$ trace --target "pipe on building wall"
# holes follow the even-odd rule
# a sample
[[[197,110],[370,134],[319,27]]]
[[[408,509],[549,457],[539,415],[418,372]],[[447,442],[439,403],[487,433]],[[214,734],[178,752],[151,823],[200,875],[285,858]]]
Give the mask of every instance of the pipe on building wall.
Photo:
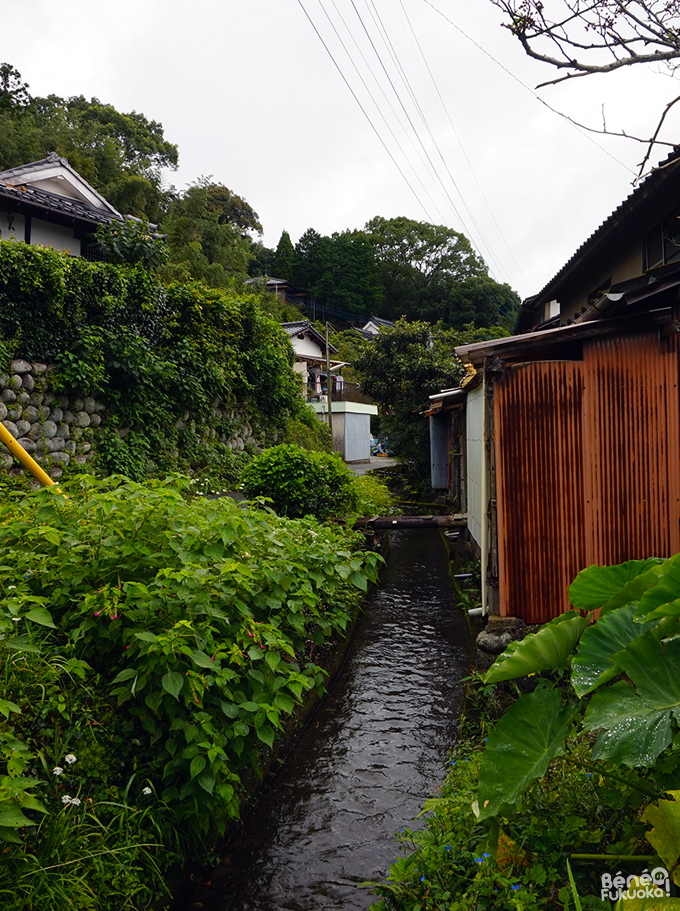
[[[54,486],[54,482],[23,447],[18,443],[4,425],[0,421],[0,440],[7,448],[36,479],[44,486],[49,487]]]

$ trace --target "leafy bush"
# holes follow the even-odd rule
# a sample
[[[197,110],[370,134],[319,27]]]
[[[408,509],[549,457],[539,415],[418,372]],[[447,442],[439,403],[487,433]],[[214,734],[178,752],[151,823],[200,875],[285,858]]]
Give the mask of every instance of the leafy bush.
[[[172,471],[216,470],[229,461],[230,445],[237,431],[247,425],[260,446],[283,438],[289,420],[309,421],[292,365],[295,354],[279,325],[259,308],[259,296],[244,292],[211,290],[196,282],[164,288],[148,268],[92,262],[19,243],[0,241],[0,370],[11,355],[57,365],[51,379],[55,390],[102,397],[107,407],[106,420],[110,432],[100,437],[98,468],[107,473],[121,472],[138,480]],[[125,438],[117,437],[115,429],[121,429]]]
[[[308,451],[332,452],[332,440],[329,426],[319,420],[315,412],[306,405],[298,416],[289,422],[284,442],[296,445]]]
[[[228,816],[238,816],[243,769],[258,767],[307,690],[323,687],[323,672],[308,656],[345,631],[367,583],[377,577],[378,555],[351,551],[357,538],[336,527],[321,527],[312,519],[293,521],[278,518],[269,511],[243,508],[228,500],[185,499],[188,479],[139,485],[120,478],[101,481],[82,476],[64,486],[68,499],[53,488],[3,502],[0,508],[0,634],[5,662],[10,651],[55,653],[71,675],[80,676],[111,706],[111,713],[100,710],[98,719],[121,738],[112,747],[106,784],[122,794],[134,773],[137,789],[146,781],[188,833],[222,829]],[[11,732],[33,755],[42,750],[47,769],[60,764],[67,724],[84,726],[89,715],[84,697],[73,706],[59,700],[59,693],[45,686],[42,701],[17,690],[17,702],[0,699],[0,712],[13,717]],[[81,778],[80,801],[90,798],[95,783]],[[102,771],[95,744],[86,740],[94,765]],[[30,774],[43,777],[42,767],[33,760]]]
[[[242,487],[249,497],[265,497],[271,499],[274,510],[279,514],[293,518],[314,514],[319,520],[351,514],[357,510],[359,500],[354,476],[337,454],[304,451],[292,444],[281,444],[267,450],[251,462],[242,474]]]
[[[394,511],[393,498],[389,490],[383,481],[369,474],[365,474],[354,478],[354,483],[357,496],[357,512],[361,515],[388,515]]]

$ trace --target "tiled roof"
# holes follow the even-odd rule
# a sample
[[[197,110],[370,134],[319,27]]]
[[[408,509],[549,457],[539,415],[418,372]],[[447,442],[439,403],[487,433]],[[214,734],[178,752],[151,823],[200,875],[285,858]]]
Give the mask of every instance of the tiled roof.
[[[300,333],[305,333],[311,336],[321,345],[325,347],[325,339],[311,324],[308,320],[294,322],[282,323],[281,326],[284,331],[291,338]],[[333,345],[329,343],[328,348],[330,352],[337,353],[337,349]]]
[[[13,186],[7,183],[0,176],[0,199],[42,209],[47,211],[54,212],[92,224],[108,224],[119,219],[102,210],[94,207],[82,201],[60,195],[28,185]]]

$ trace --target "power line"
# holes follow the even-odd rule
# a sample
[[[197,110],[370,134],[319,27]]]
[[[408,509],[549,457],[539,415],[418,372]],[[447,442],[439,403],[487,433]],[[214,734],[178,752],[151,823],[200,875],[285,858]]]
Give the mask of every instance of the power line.
[[[434,178],[462,226],[471,235],[432,158],[424,143],[416,126],[369,30],[355,2],[351,0],[352,6],[377,60],[409,126],[399,123],[413,146],[408,127],[412,131],[427,160],[427,165],[419,155],[422,164],[429,168],[430,174]],[[371,0],[374,13],[368,10],[406,90],[445,168],[452,183],[489,251],[493,254],[490,246],[469,209],[438,145],[420,104],[377,9]],[[306,9],[302,0],[298,0],[299,4],[331,59],[371,127],[428,217],[432,221],[427,209],[395,158],[370,115],[349,82],[336,58]],[[321,8],[374,106],[378,109],[382,119],[398,149],[405,158],[428,197],[438,211],[435,203],[382,112],[358,67],[323,3],[319,0]],[[502,285],[484,287],[475,275],[469,278],[497,310],[504,315],[515,309],[516,304]],[[335,4],[335,0],[331,0],[335,9],[375,82],[388,102],[394,116],[399,120],[399,116],[387,98],[378,78],[372,69],[350,28]]]

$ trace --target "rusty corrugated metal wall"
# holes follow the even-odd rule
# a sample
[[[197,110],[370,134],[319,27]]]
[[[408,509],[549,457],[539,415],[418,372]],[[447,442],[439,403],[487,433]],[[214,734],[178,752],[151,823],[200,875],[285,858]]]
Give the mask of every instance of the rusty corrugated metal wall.
[[[527,623],[543,622],[565,610],[565,595],[569,582],[583,562],[585,551],[582,534],[583,520],[583,482],[581,464],[582,363],[574,361],[530,363],[511,368],[505,378],[494,383],[499,563],[500,610],[503,615],[521,616]]]
[[[501,614],[520,616],[528,623],[545,622],[569,608],[567,587],[580,569],[593,563],[606,564],[653,555],[667,556],[680,550],[680,418],[676,340],[660,340],[658,330],[643,334],[590,340],[583,343],[583,360],[534,362],[510,367],[505,377],[494,380],[494,396],[500,604]]]

